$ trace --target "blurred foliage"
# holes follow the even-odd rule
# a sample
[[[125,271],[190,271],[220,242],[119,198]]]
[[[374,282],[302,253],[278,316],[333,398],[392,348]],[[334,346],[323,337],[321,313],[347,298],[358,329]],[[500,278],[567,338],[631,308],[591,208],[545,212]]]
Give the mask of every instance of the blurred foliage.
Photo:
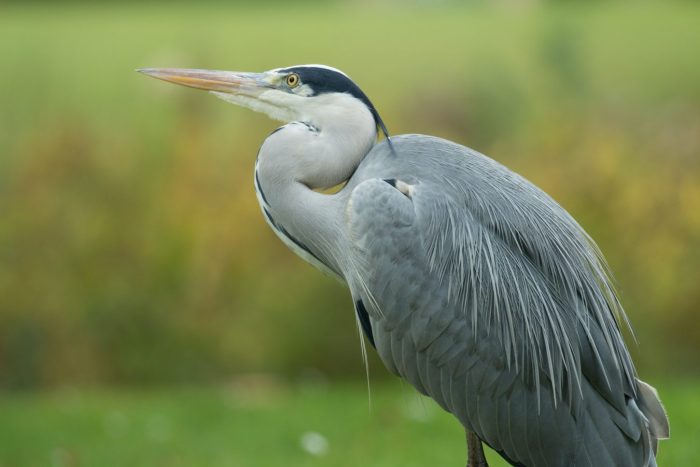
[[[370,96],[393,133],[420,132],[446,137],[480,150],[528,177],[558,199],[598,241],[614,270],[640,345],[630,344],[641,372],[697,372],[700,337],[697,307],[700,302],[700,62],[697,58],[699,6],[688,3],[562,5],[545,7],[504,4],[491,8],[408,8],[401,11],[364,4],[352,7],[264,8],[169,6],[0,6],[0,372],[0,387],[19,388],[84,383],[137,383],[217,380],[248,371],[272,371],[291,376],[319,371],[332,377],[362,377],[363,371],[351,302],[343,288],[299,260],[274,237],[260,215],[251,182],[256,149],[276,123],[200,93],[150,80],[132,71],[141,65],[260,70],[299,63],[326,63],[348,71]],[[385,374],[374,361],[372,377]]]

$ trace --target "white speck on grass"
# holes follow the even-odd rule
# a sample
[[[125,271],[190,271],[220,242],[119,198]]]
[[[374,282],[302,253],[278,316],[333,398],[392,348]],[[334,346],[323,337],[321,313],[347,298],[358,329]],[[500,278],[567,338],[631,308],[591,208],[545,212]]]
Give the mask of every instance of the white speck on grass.
[[[167,442],[171,437],[171,424],[167,417],[159,414],[156,414],[149,417],[146,423],[146,434],[149,439],[156,442]]]
[[[402,415],[406,418],[417,422],[424,423],[430,422],[434,417],[436,413],[436,409],[431,400],[428,400],[421,396],[412,396],[406,400],[401,409]]]
[[[329,449],[329,444],[326,438],[318,432],[306,432],[301,437],[300,441],[302,449],[308,453],[315,456],[321,456],[326,454]]]
[[[127,433],[129,425],[129,420],[123,412],[114,410],[108,413],[104,418],[103,425],[106,433],[111,437],[116,438],[124,436]]]
[[[52,450],[51,455],[51,467],[61,467],[72,466],[77,465],[78,462],[74,453],[62,447],[57,447]]]

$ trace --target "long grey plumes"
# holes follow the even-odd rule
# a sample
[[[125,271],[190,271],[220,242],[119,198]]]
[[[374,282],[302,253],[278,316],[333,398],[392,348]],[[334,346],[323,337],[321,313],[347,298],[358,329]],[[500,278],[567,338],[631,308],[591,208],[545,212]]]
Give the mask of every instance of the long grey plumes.
[[[326,66],[308,65],[273,70],[260,74],[174,69],[148,69],[143,72],[161,79],[213,91],[219,96],[288,123],[267,137],[257,157],[254,183],[265,220],[287,246],[305,260],[348,285],[355,304],[358,329],[365,333],[386,367],[455,415],[465,427],[515,465],[654,466],[657,440],[668,436],[669,424],[655,389],[638,380],[617,323],[627,322],[600,251],[580,227],[557,203],[529,182],[481,154],[442,139],[419,135],[404,135],[376,144],[377,126],[388,136],[379,114],[364,93],[345,74]],[[348,183],[334,195],[313,191],[344,182]]]
[[[626,320],[600,252],[583,230],[558,204],[531,183],[483,155],[441,139],[418,135],[393,137],[393,150],[385,142],[372,147],[344,188],[333,196],[321,195],[293,184],[297,198],[268,193],[272,215],[280,217],[287,243],[306,260],[320,263],[348,283],[356,308],[359,327],[367,334],[385,366],[455,415],[463,425],[504,456],[524,465],[566,465],[566,458],[580,465],[655,466],[653,453],[657,440],[668,434],[666,415],[655,393],[635,380],[635,372],[617,323]]]
[[[634,388],[634,368],[619,331],[617,319],[627,322],[614,288],[606,265],[598,248],[573,218],[546,194],[526,180],[494,161],[476,152],[443,140],[413,136],[394,138],[401,158],[405,159],[407,173],[420,173],[423,180],[434,178],[430,186],[440,186],[439,196],[416,196],[416,212],[425,218],[424,248],[427,252],[431,272],[448,284],[451,297],[460,304],[472,321],[472,330],[476,334],[495,330],[496,336],[487,336],[500,342],[508,365],[513,366],[539,390],[542,384],[549,384],[556,403],[566,395],[569,403],[574,393],[581,395],[581,374],[580,339],[587,339],[598,360],[602,352],[613,356],[614,364],[627,382],[625,386]],[[593,338],[593,326],[602,331],[606,349],[600,349],[601,343]],[[419,182],[416,191],[431,189]],[[584,330],[585,337],[576,334],[579,328]],[[408,167],[418,161],[420,167]],[[549,381],[541,381],[544,374]],[[422,206],[418,198],[425,200]]]

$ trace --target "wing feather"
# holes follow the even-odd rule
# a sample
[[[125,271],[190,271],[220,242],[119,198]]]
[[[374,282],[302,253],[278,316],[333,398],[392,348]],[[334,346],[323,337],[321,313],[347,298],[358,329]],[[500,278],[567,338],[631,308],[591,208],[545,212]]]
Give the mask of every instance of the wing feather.
[[[343,271],[354,295],[371,294],[375,300],[366,302],[380,357],[422,392],[430,395],[511,462],[529,465],[567,465],[575,459],[595,465],[642,465],[651,449],[640,435],[649,431],[642,410],[659,417],[658,432],[664,432],[664,415],[656,396],[640,410],[634,402],[639,397],[633,364],[623,341],[617,319],[627,322],[600,252],[577,223],[561,207],[533,185],[485,156],[445,141],[427,137],[411,136],[393,139],[397,153],[378,150],[362,164],[347,187],[351,193],[347,218],[352,269]],[[410,196],[381,179],[397,179],[410,186]],[[613,454],[606,443],[615,439],[623,448]]]

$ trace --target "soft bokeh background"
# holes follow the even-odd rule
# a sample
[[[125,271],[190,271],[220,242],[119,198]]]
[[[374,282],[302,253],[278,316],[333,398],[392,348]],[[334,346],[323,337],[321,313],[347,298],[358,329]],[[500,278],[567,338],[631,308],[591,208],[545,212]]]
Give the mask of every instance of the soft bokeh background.
[[[174,66],[256,71],[300,63],[325,63],[347,71],[372,99],[392,133],[420,132],[446,137],[486,153],[540,185],[574,215],[601,246],[612,267],[639,344],[628,341],[641,374],[658,388],[671,414],[674,439],[661,446],[662,465],[693,465],[698,453],[700,322],[700,58],[700,5],[694,2],[499,2],[495,3],[338,1],[333,4],[294,2],[268,4],[216,2],[196,6],[183,3],[13,3],[0,5],[0,466],[49,465],[462,465],[464,442],[457,423],[387,375],[375,358],[370,360],[371,410],[350,298],[342,287],[293,256],[263,223],[251,183],[256,150],[276,123],[201,93],[148,79],[133,72],[141,66]]]

